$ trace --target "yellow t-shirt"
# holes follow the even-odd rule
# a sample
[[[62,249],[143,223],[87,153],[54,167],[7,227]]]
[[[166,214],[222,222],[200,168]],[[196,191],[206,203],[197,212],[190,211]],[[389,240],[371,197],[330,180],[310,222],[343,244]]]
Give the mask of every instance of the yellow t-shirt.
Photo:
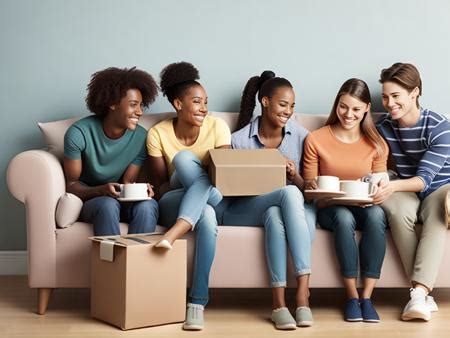
[[[171,176],[175,169],[172,163],[174,157],[180,150],[189,150],[193,153],[206,165],[208,150],[231,144],[231,135],[230,130],[225,121],[219,118],[207,115],[204,120],[197,140],[190,146],[183,145],[176,137],[173,125],[173,118],[165,120],[157,124],[150,129],[147,136],[147,151],[150,156],[157,157],[164,157],[167,166],[169,170],[169,176]]]

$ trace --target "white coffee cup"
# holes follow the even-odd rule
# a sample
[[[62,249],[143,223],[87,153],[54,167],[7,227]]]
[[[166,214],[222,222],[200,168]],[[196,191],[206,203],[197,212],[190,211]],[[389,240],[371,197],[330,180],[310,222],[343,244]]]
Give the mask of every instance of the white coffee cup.
[[[339,178],[335,176],[318,176],[316,180],[317,180],[318,189],[320,190],[331,191],[340,191]]]
[[[133,199],[147,198],[148,196],[148,188],[146,183],[132,183],[130,184],[121,184],[120,186],[121,190],[120,197],[124,198]]]
[[[354,198],[361,198],[365,199],[375,195],[378,189],[378,186],[365,182],[353,180],[340,180],[340,189],[346,193],[345,197]]]

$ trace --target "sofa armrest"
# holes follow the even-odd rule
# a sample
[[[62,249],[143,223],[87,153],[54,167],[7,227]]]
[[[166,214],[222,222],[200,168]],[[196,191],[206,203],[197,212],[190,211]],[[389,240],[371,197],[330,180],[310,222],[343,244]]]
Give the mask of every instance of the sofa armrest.
[[[7,174],[7,183],[10,193],[25,205],[26,212],[29,280],[30,287],[51,287],[55,285],[56,249],[56,232],[55,213],[58,200],[65,192],[65,181],[62,166],[55,156],[44,150],[29,150],[21,153],[14,157],[8,165]]]

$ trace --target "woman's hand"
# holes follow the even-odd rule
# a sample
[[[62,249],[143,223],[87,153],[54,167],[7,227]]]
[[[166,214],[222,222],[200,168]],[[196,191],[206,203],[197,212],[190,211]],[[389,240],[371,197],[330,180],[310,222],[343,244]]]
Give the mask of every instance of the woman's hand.
[[[100,196],[107,196],[115,198],[118,198],[120,195],[120,185],[121,184],[113,182],[115,183],[107,183],[98,187],[99,192],[98,190]]]
[[[287,179],[290,181],[294,181],[296,176],[297,176],[297,172],[295,167],[295,163],[293,160],[287,159],[286,160],[286,169]]]
[[[147,183],[148,197],[152,198],[155,194],[153,188],[153,186],[149,183]]]
[[[305,180],[304,186],[305,190],[314,190],[318,188],[317,181],[314,179],[310,180]]]
[[[394,186],[391,182],[383,180],[381,180],[378,184],[378,188],[377,192],[373,197],[373,204],[381,204],[385,201],[391,196],[393,192],[395,192]]]

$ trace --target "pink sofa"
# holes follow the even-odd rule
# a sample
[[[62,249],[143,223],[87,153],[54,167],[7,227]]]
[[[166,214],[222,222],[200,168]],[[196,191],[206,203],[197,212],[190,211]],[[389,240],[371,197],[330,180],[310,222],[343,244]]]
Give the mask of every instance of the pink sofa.
[[[65,193],[65,181],[61,164],[63,144],[63,136],[68,127],[77,119],[71,119],[47,123],[40,125],[48,144],[49,150],[31,150],[18,154],[9,164],[7,175],[7,182],[10,192],[25,205],[27,228],[28,254],[28,269],[29,287],[38,289],[38,313],[45,313],[52,288],[85,288],[90,286],[90,253],[91,241],[86,238],[93,235],[91,224],[77,222],[66,228],[58,228],[55,221],[55,212],[59,198]],[[215,288],[257,288],[268,287],[269,278],[266,267],[263,240],[264,228],[253,227],[219,226],[217,250],[210,278],[210,287]],[[318,228],[313,246],[311,287],[342,287],[331,234]],[[378,287],[408,287],[408,281],[405,277],[399,258],[390,236],[387,236],[388,244],[380,281]],[[322,126],[326,118],[324,115],[313,115],[299,114],[295,116],[296,120],[311,131]],[[151,115],[146,115],[141,118],[141,124],[147,129],[162,119],[173,116],[173,112]],[[442,268],[435,287],[450,287],[450,270]],[[232,130],[236,129],[237,113],[210,113],[225,119]],[[188,233],[188,274],[191,274],[193,251],[193,235]],[[442,267],[450,266],[450,246],[447,246]],[[127,224],[121,224],[121,232],[127,233]],[[296,285],[291,272],[289,285]]]

